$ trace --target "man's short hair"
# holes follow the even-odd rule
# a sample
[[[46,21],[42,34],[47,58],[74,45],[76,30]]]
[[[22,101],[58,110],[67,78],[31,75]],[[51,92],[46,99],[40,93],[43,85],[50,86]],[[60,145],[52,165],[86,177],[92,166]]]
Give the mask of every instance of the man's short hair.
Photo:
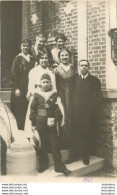
[[[81,62],[84,61],[88,63],[88,66],[90,66],[90,64],[88,60],[83,59],[79,61],[79,66]]]
[[[47,40],[47,38],[45,34],[40,32],[41,33],[36,33],[36,37],[41,38],[45,38],[43,39]]]

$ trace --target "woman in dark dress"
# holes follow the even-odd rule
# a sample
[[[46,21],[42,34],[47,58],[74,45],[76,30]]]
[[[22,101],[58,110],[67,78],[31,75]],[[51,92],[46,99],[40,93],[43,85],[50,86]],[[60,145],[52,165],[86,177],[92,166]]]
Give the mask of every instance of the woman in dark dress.
[[[71,65],[70,63],[71,53],[67,48],[63,48],[65,49],[60,50],[59,54],[60,62],[59,66],[55,69],[56,80],[57,90],[58,95],[61,99],[64,109],[64,114],[65,124],[62,130],[60,127],[60,137],[62,140],[63,146],[68,148],[70,145],[70,138],[71,120],[71,99],[73,84],[74,79],[76,75],[75,68],[72,63]]]
[[[18,54],[14,59],[11,71],[11,83],[12,87],[11,100],[11,110],[16,118],[17,123],[19,131],[24,129],[25,118],[27,110],[28,102],[28,101],[26,98],[27,91],[28,85],[28,74],[30,70],[34,67],[35,63],[35,61],[33,57],[29,55],[31,45],[29,40],[26,39],[22,41],[21,46],[21,53]]]

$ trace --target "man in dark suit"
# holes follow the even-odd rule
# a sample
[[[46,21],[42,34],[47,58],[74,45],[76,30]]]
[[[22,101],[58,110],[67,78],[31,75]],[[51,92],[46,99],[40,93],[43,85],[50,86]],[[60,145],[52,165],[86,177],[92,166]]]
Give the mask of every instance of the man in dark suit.
[[[96,126],[96,124],[98,117],[101,100],[101,84],[98,78],[95,77],[90,74],[89,71],[90,66],[88,61],[86,60],[81,60],[79,63],[78,69],[78,73],[75,80],[72,101],[73,99],[72,114],[72,124],[71,139],[72,137],[71,144],[71,150],[70,157],[67,161],[66,163],[68,164],[78,160],[80,156],[81,154],[85,165],[88,165],[89,163],[90,146],[92,133],[94,130],[94,123]]]

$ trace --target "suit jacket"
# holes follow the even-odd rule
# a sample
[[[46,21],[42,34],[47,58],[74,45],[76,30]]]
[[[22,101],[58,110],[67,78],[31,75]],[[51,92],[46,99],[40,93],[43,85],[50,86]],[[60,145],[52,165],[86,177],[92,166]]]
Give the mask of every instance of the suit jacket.
[[[81,127],[92,126],[93,122],[97,120],[97,118],[99,111],[101,103],[101,84],[98,78],[95,77],[89,74],[86,79],[82,79],[79,75],[77,75],[74,81],[73,87],[72,106],[72,114],[73,118],[72,119],[75,126],[75,128]]]

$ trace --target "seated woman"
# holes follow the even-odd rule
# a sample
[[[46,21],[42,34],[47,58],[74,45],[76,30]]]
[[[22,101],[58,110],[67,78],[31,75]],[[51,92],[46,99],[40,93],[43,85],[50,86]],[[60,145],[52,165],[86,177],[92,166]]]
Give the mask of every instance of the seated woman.
[[[63,129],[60,128],[60,136],[63,146],[68,148],[69,146],[70,148],[70,138],[71,120],[71,100],[73,85],[73,81],[76,75],[75,67],[70,63],[71,53],[67,48],[64,48],[59,51],[58,55],[60,59],[60,63],[58,67],[55,70],[56,82],[58,95],[61,99],[64,108],[65,118],[65,124]]]
[[[41,86],[40,84],[42,75],[46,73],[47,75],[48,73],[51,78],[52,82],[52,92],[51,90],[49,95],[48,96],[48,100],[50,96],[55,92],[56,92],[56,88],[55,75],[52,69],[50,67],[49,69],[49,64],[48,53],[44,52],[46,53],[43,53],[40,57],[39,64],[35,67],[29,72],[29,80],[28,89],[27,98],[31,100],[30,101],[28,108],[27,115],[26,114],[25,128],[24,128],[28,137],[31,137],[32,133],[31,132],[31,123],[29,119],[30,106],[33,98],[33,95],[36,93],[41,94],[43,97],[43,93],[42,91]],[[38,88],[36,87],[39,86]]]

